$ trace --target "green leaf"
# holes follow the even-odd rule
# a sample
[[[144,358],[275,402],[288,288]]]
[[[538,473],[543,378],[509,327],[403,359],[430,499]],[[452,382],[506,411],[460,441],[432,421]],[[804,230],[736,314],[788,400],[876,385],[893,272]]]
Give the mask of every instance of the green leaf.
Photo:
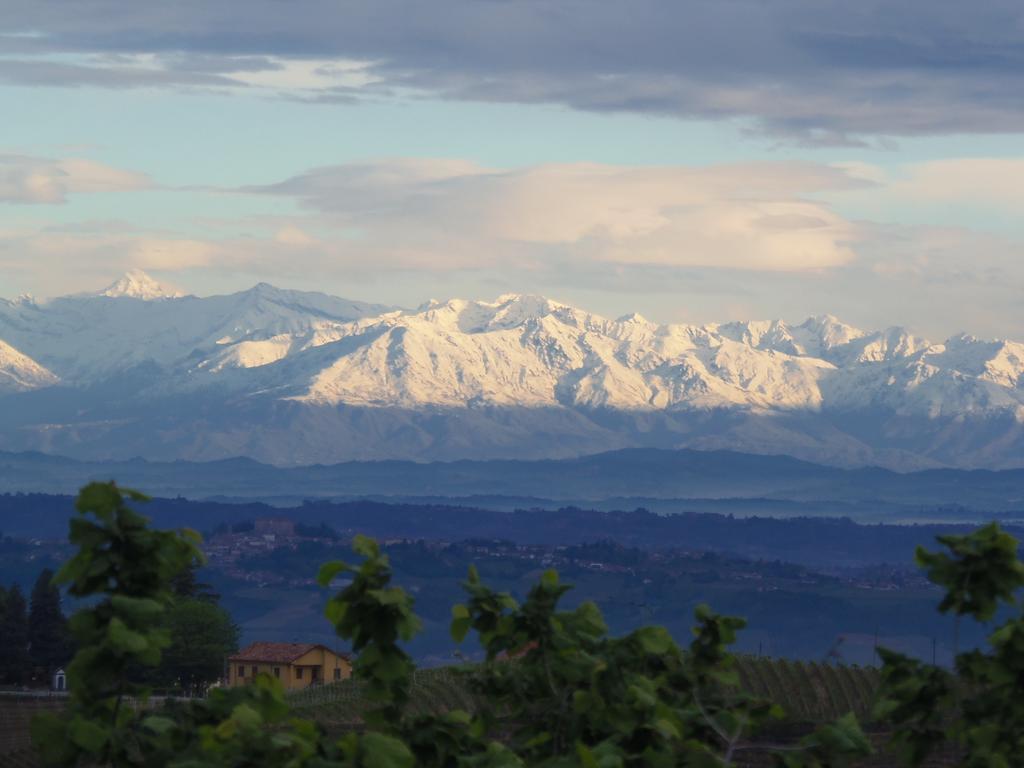
[[[151,497],[139,491],[132,489],[122,488],[121,491],[122,495],[126,496],[134,501],[145,502],[151,501]]]
[[[76,508],[81,512],[92,512],[102,519],[109,519],[114,510],[121,503],[121,495],[114,483],[103,483],[95,482],[87,485],[81,489],[76,500]]]
[[[153,715],[145,718],[141,721],[143,727],[156,733],[162,735],[171,731],[177,727],[177,723],[171,718]]]
[[[448,712],[443,715],[445,722],[457,724],[462,726],[466,726],[470,725],[472,718],[470,714],[463,710],[456,709]]]
[[[247,703],[243,703],[236,706],[233,710],[230,719],[240,726],[247,729],[254,729],[260,727],[263,723],[263,719],[257,711]]]
[[[946,589],[946,594],[939,607],[940,611],[971,616],[980,621],[987,621],[994,616],[1000,603],[1014,604],[1016,591],[1024,584],[1024,565],[1018,559],[1018,542],[1014,537],[1002,531],[997,524],[991,523],[969,534],[940,536],[936,539],[947,548],[949,552],[930,552],[921,547],[917,548],[915,559],[920,566],[926,569],[930,580]]]
[[[344,619],[346,615],[349,604],[341,600],[334,599],[328,602],[325,608],[325,616],[333,625],[339,625]]]
[[[577,754],[580,764],[583,768],[598,768],[598,764],[591,750],[584,744],[581,742],[577,744]]]
[[[409,601],[409,596],[404,590],[398,587],[394,587],[386,589],[370,590],[366,593],[374,598],[382,605],[401,605]]]
[[[453,640],[457,643],[461,643],[467,635],[472,623],[470,618],[465,617],[463,618],[456,618],[451,622],[450,629],[450,633]]]
[[[667,739],[678,739],[680,736],[678,729],[672,722],[664,718],[660,718],[653,721],[653,726],[661,735]]]
[[[125,614],[131,618],[142,622],[154,619],[164,612],[164,606],[159,602],[150,598],[139,598],[116,594],[111,597],[111,605],[117,612]]]
[[[108,729],[77,714],[71,721],[68,728],[68,735],[74,743],[86,751],[94,753],[99,752],[109,740],[110,734]]]
[[[360,534],[354,537],[352,547],[353,551],[369,559],[380,557],[380,551],[379,546],[376,541],[364,535]]]
[[[328,587],[333,580],[339,573],[344,572],[350,569],[349,565],[342,561],[333,561],[322,564],[318,572],[317,579],[320,586],[324,587]]]
[[[123,654],[140,654],[150,649],[150,644],[145,636],[128,628],[122,620],[115,617],[109,623],[107,635],[113,648]]]
[[[661,627],[644,627],[636,632],[636,636],[641,646],[645,653],[653,655],[664,655],[674,645],[674,641],[665,628]]]
[[[371,732],[362,737],[363,767],[368,768],[412,768],[415,762],[413,754],[403,742],[393,737],[379,733]]]

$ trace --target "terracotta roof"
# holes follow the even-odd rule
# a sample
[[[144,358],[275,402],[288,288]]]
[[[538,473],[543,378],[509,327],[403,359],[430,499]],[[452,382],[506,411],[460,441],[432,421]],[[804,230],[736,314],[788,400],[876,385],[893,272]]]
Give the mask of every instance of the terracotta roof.
[[[314,649],[321,648],[332,653],[336,653],[322,644],[301,643],[263,642],[255,642],[228,658],[232,661],[275,662],[282,663],[290,663]],[[341,658],[349,658],[346,653],[337,653]]]

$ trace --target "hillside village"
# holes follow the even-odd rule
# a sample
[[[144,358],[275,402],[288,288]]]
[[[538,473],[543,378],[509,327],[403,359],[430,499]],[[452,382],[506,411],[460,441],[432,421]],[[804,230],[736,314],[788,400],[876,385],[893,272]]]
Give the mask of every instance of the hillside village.
[[[385,548],[419,548],[439,556],[452,552],[465,561],[516,561],[528,567],[627,575],[649,584],[657,577],[687,577],[710,582],[731,581],[748,583],[757,591],[773,591],[786,584],[809,585],[841,584],[859,589],[888,591],[927,586],[927,581],[916,569],[897,566],[879,566],[831,573],[775,562],[764,562],[724,556],[703,550],[676,548],[659,551],[641,551],[607,543],[590,546],[528,545],[497,539],[475,539],[460,541],[395,538],[380,540]],[[294,561],[284,556],[284,552],[316,552],[325,558],[333,550],[345,553],[348,543],[325,524],[319,527],[303,526],[283,517],[259,519],[216,532],[202,544],[208,567],[230,578],[265,586],[316,587],[315,573],[295,573]]]

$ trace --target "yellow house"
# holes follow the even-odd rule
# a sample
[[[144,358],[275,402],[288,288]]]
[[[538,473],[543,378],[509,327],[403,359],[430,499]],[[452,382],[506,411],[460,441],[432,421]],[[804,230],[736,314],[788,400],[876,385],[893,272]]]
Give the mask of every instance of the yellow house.
[[[287,690],[301,689],[308,686],[347,679],[351,676],[352,666],[350,657],[346,654],[336,652],[321,644],[256,642],[243,649],[228,659],[228,685],[232,687],[251,683],[258,674],[266,674],[279,679]]]

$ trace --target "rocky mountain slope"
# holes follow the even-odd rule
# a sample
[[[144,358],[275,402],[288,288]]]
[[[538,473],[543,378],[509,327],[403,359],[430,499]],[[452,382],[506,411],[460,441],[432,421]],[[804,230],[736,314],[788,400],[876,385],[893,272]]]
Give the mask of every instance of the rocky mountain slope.
[[[866,332],[824,315],[793,326],[781,320],[688,326],[656,324],[636,315],[610,320],[539,296],[505,295],[492,302],[452,300],[404,310],[260,285],[238,294],[201,298],[176,294],[141,273],[131,273],[103,291],[37,302],[28,298],[0,302],[0,413],[0,448],[29,448],[105,457],[218,458],[242,454],[284,465],[366,458],[556,457],[634,446],[717,448],[788,454],[845,465],[879,463],[898,468],[933,466],[1024,466],[1024,344],[959,336],[934,344],[899,328]]]

